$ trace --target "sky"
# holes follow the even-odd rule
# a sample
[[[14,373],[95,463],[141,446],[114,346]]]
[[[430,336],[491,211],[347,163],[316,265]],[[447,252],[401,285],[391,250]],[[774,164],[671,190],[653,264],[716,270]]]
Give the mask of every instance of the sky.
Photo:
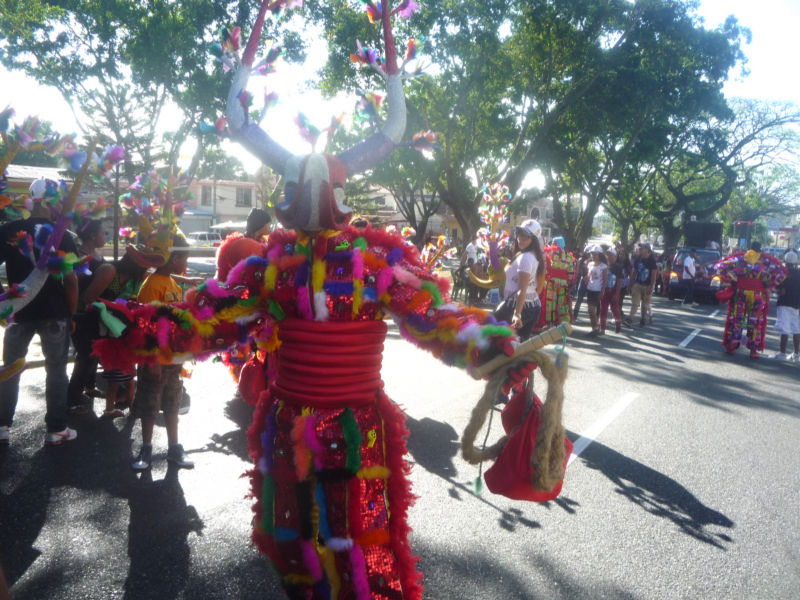
[[[743,78],[739,72],[732,72],[725,87],[725,96],[800,103],[800,78],[792,66],[800,56],[800,0],[703,0],[698,11],[708,28],[716,27],[730,14],[736,15],[739,23],[752,31],[752,42],[743,49],[748,58],[747,68],[750,74]],[[326,104],[317,92],[306,91],[296,94],[287,94],[284,90],[300,90],[305,75],[301,69],[286,68],[282,71],[265,79],[256,77],[254,97],[259,98],[264,87],[281,90],[280,103],[269,111],[266,121],[279,125],[277,130],[270,129],[270,133],[292,152],[309,152],[309,145],[300,139],[292,122],[299,109],[307,114],[315,124],[324,127],[333,115],[352,112],[356,98],[338,98]],[[44,87],[16,72],[9,72],[0,66],[0,109],[8,105],[15,107],[19,119],[31,114],[52,122],[56,130],[62,133],[79,132],[69,107],[54,88]],[[225,148],[241,160],[248,172],[255,172],[259,162],[232,143]],[[181,150],[187,163],[193,149],[187,146]],[[313,56],[309,59],[319,65],[325,56]],[[166,114],[163,122],[172,121]],[[312,66],[305,73],[314,71]]]

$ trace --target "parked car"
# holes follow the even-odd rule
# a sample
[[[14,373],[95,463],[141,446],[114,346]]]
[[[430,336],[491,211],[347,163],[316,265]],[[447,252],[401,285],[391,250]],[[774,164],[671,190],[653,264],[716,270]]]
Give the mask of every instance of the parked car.
[[[694,291],[694,300],[707,299],[714,305],[719,302],[715,295],[721,286],[721,281],[714,271],[714,265],[722,259],[721,254],[718,250],[706,249],[696,249],[696,273]],[[670,300],[685,298],[686,286],[682,279],[684,258],[689,255],[690,249],[681,248],[676,251],[672,261],[672,268],[670,274],[667,295]]]
[[[216,232],[191,232],[186,235],[187,242],[192,246],[201,247],[219,247],[223,241],[220,233]]]

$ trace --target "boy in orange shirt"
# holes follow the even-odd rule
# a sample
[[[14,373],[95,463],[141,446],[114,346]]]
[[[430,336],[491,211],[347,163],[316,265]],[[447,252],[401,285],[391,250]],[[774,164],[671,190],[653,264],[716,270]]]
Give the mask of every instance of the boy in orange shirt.
[[[178,409],[182,393],[181,364],[160,363],[152,366],[143,364],[138,366],[137,373],[138,381],[134,406],[135,415],[141,419],[142,435],[142,445],[138,457],[132,464],[133,470],[142,471],[150,468],[152,457],[152,438],[156,414],[160,409],[164,414],[169,446],[167,460],[181,468],[193,468],[194,464],[187,456],[182,446],[178,441]],[[173,244],[168,260],[143,282],[136,300],[141,303],[159,302],[163,304],[182,301],[183,290],[172,276],[184,273],[187,267],[188,255],[188,244],[183,236],[179,233],[173,237]]]

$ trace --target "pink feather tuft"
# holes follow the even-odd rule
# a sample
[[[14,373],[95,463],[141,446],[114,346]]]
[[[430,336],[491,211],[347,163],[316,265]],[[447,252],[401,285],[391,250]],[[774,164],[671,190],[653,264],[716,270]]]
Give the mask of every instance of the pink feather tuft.
[[[226,297],[230,295],[230,291],[226,289],[220,287],[220,283],[215,279],[210,279],[206,281],[206,289],[209,294],[213,297],[218,299]]]
[[[387,267],[380,270],[378,274],[377,281],[377,295],[380,297],[386,292],[393,281],[393,272],[391,267]]]
[[[449,279],[442,277],[434,277],[434,280],[438,287],[442,295],[448,295],[451,287]]]
[[[311,309],[309,291],[306,286],[298,288],[297,305],[298,311],[302,318],[309,320],[313,320],[313,315]]]
[[[242,281],[244,272],[247,266],[247,260],[243,259],[236,264],[230,271],[227,278],[226,283],[230,286]]]
[[[159,317],[157,324],[157,341],[160,348],[165,348],[169,347],[169,338],[170,322],[167,318],[162,316],[163,317]]]
[[[357,600],[370,600],[370,595],[369,584],[367,579],[366,566],[363,554],[358,544],[353,544],[350,555],[353,574],[353,584]]]
[[[301,545],[304,563],[309,573],[314,581],[320,581],[322,578],[322,568],[318,557],[310,541],[306,540],[301,540]]]

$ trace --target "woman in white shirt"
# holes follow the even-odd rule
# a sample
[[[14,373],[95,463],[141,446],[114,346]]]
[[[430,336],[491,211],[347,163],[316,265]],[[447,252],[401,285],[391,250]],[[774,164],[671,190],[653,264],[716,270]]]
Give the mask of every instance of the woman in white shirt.
[[[529,219],[516,228],[516,236],[513,261],[507,266],[505,273],[505,283],[502,301],[494,311],[495,318],[499,321],[506,321],[516,330],[520,340],[528,339],[538,321],[541,309],[540,293],[545,284],[544,259],[539,238],[541,227],[537,221]]]
[[[607,285],[608,271],[607,260],[601,246],[595,245],[590,250],[591,261],[588,265],[587,302],[592,330],[588,335],[590,337],[595,337],[603,334],[598,325],[598,321],[600,298]]]

